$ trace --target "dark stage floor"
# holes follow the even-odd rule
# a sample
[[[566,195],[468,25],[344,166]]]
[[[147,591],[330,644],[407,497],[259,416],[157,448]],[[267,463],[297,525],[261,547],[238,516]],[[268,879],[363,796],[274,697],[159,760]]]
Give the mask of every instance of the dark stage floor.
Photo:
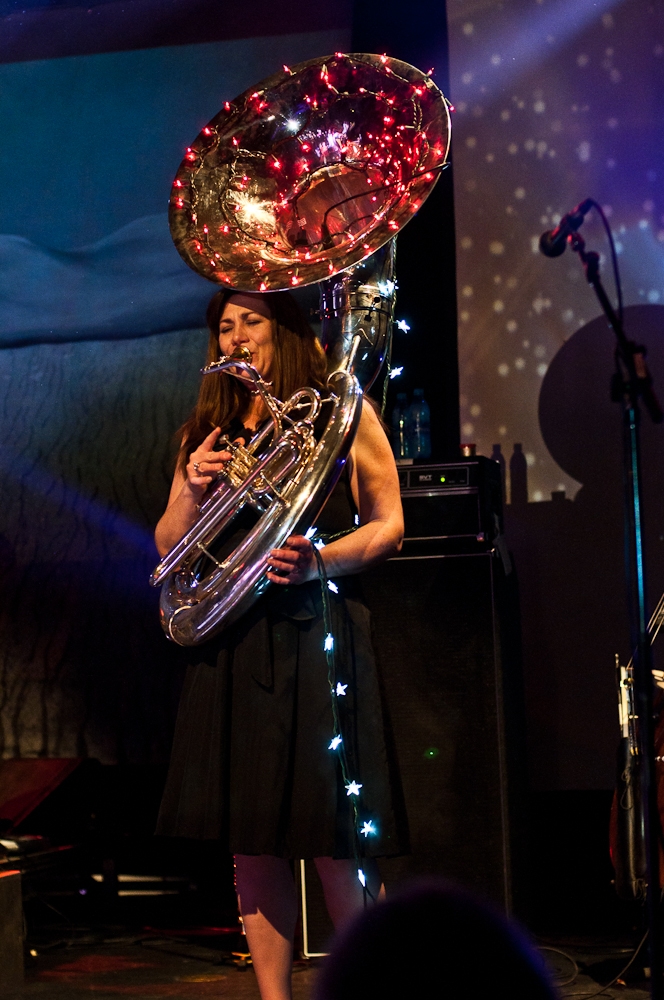
[[[54,821],[42,816],[33,833],[44,831],[61,842],[80,843],[80,848],[60,852],[50,868],[24,862],[23,890],[27,948],[25,998],[40,997],[56,1000],[81,1000],[85,995],[105,1000],[123,995],[156,998],[228,997],[255,998],[259,996],[253,969],[237,970],[231,952],[244,950],[237,929],[237,912],[230,857],[221,856],[215,844],[200,843],[193,852],[190,844],[152,838],[161,785],[142,776],[133,795],[126,775],[118,773],[117,784],[122,794],[108,795],[110,820],[98,811],[95,830],[78,838],[76,830],[60,832]],[[640,957],[620,983],[602,992],[627,963],[644,930],[641,907],[617,899],[606,843],[611,792],[534,794],[529,802],[530,844],[522,877],[527,892],[519,892],[521,918],[545,952],[563,996],[590,1000],[591,995],[628,1000],[644,1000],[649,995]],[[294,965],[293,984],[295,1000],[310,996],[316,973],[316,962],[299,962]],[[310,884],[310,951],[323,950],[328,930],[317,918],[314,883]],[[395,961],[417,961],[411,940]],[[509,983],[496,982],[499,995],[510,999]],[[61,808],[57,815],[72,816],[72,808]],[[472,985],[472,968],[468,969],[468,985]]]
[[[240,971],[235,966],[222,964],[211,952],[207,958],[203,957],[204,948],[200,948],[199,957],[193,958],[162,950],[163,947],[177,948],[177,944],[164,944],[158,941],[137,942],[131,939],[111,944],[76,946],[55,952],[39,954],[31,959],[30,967],[26,971],[26,987],[22,994],[24,998],[41,997],[50,1000],[81,1000],[92,995],[99,1000],[115,1000],[120,996],[190,1000],[194,998],[230,997],[240,1000],[258,1000],[259,994],[254,973],[250,968]],[[309,964],[301,963],[294,966],[293,991],[295,1000],[303,1000],[310,995],[315,969]]]
[[[77,941],[31,949],[37,953],[29,956],[26,971],[26,985],[21,998],[43,997],[52,1000],[81,1000],[92,995],[98,1000],[112,1000],[123,995],[159,999],[187,1000],[191,998],[226,997],[241,1000],[260,1000],[254,972],[250,967],[240,970],[233,965],[231,957],[222,951],[228,943],[209,939],[205,945],[190,940],[156,937],[152,935],[117,935],[103,939],[99,934],[86,936],[83,931]],[[595,937],[558,940],[548,939],[541,943],[562,996],[590,1000],[629,960],[632,945],[626,941],[607,942]],[[293,973],[293,996],[297,1000],[310,997],[317,970],[317,961],[295,963]],[[646,981],[631,981],[628,974],[625,985],[617,984],[601,992],[602,997],[626,1000],[646,1000],[648,995]],[[501,995],[509,1000],[509,982],[496,982]],[[468,984],[472,988],[472,973],[469,969]],[[400,960],[411,960],[405,955]]]

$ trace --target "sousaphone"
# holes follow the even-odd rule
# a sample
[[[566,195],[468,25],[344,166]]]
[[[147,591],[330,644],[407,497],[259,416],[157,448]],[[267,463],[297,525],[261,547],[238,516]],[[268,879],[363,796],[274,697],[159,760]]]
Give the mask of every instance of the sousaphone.
[[[251,381],[264,400],[270,419],[246,445],[227,442],[233,457],[208,490],[195,524],[155,569],[150,583],[162,586],[160,613],[166,635],[182,645],[194,645],[211,637],[245,612],[270,584],[265,575],[270,549],[282,547],[290,534],[308,532],[343,470],[360,418],[362,393],[376,378],[386,354],[393,326],[395,236],[425,201],[447,160],[450,136],[449,104],[429,76],[408,64],[385,56],[338,53],[284,69],[226,104],[189,147],[174,179],[170,203],[170,226],[175,245],[189,266],[218,285],[246,292],[272,292],[320,282],[322,342],[328,358],[328,417],[322,437],[315,437],[313,425],[322,408],[320,393],[304,386],[290,400],[278,401],[241,351],[202,370],[206,377],[236,377]],[[218,543],[232,532],[236,516],[247,507],[256,513],[256,526],[228,553]]]

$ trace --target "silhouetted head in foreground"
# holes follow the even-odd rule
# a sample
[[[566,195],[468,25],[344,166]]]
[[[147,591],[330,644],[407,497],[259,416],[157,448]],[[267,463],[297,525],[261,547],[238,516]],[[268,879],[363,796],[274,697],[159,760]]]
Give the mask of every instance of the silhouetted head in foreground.
[[[438,880],[420,882],[363,912],[338,935],[320,973],[314,1000],[368,1000],[388,998],[444,998],[470,1000],[485,1000],[493,996],[507,996],[512,1000],[555,1000],[556,995],[539,956],[520,931],[495,911],[462,891]]]

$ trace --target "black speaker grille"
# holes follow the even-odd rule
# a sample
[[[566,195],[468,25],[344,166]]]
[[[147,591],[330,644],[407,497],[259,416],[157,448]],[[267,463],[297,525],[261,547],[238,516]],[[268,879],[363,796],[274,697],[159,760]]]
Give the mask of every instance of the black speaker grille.
[[[385,863],[398,876],[417,873],[434,873],[453,878],[511,909],[515,795],[521,782],[517,775],[522,735],[519,725],[518,664],[513,640],[517,611],[499,560],[489,552],[460,557],[392,561],[365,575],[365,593],[373,616],[374,638],[408,818],[412,857]]]

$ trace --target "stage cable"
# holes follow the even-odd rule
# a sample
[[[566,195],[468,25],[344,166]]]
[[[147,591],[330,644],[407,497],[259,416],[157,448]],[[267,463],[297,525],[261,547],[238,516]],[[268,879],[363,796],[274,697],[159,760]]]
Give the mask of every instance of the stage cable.
[[[558,988],[562,988],[572,984],[578,976],[579,970],[577,963],[573,957],[560,949],[549,946],[538,946],[537,949],[540,953],[545,952],[551,952],[560,955],[568,961],[569,961],[573,969],[573,973],[571,977],[567,979],[559,981],[556,977],[555,982],[555,986]]]
[[[619,271],[618,261],[613,234],[605,213],[601,206],[593,199],[592,204],[599,215],[605,230],[608,240],[611,253],[612,267],[616,291],[618,316],[621,324],[623,323],[623,298],[621,281]]]
[[[589,992],[567,993],[565,1000],[569,997],[583,998],[585,1000],[599,996],[609,989],[621,979],[633,964],[641,951],[648,937],[648,930],[646,930],[632,955],[627,963],[610,982],[602,986],[597,991]]]

